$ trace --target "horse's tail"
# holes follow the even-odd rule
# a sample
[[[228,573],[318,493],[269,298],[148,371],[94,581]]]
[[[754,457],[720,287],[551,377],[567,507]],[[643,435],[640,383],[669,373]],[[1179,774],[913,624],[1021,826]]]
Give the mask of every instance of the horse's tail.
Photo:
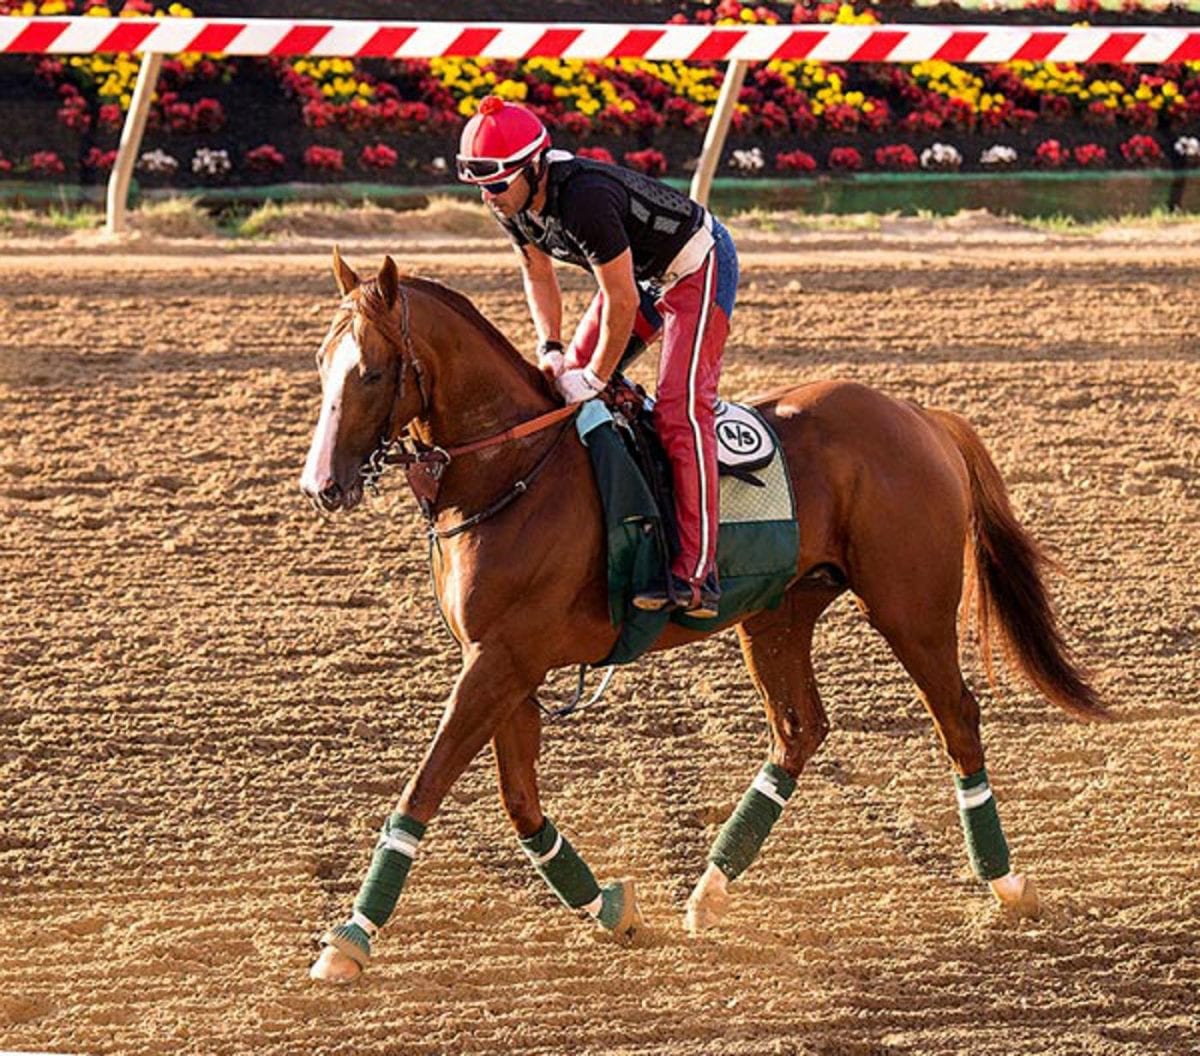
[[[964,459],[969,473],[972,511],[973,580],[971,585],[976,592],[978,635],[990,683],[995,684],[990,634],[993,623],[999,623],[1005,656],[1049,699],[1077,718],[1085,720],[1103,720],[1110,716],[1068,651],[1043,581],[1042,570],[1054,564],[1014,516],[1001,474],[975,430],[959,415],[934,409],[930,413],[950,435]]]

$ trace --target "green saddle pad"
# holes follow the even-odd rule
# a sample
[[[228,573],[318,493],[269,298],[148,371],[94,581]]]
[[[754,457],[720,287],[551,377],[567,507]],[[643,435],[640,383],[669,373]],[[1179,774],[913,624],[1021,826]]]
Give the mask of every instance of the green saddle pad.
[[[696,629],[713,628],[740,615],[777,606],[795,572],[799,546],[799,534],[794,498],[784,456],[768,424],[751,408],[744,408],[754,415],[775,441],[774,455],[766,465],[752,472],[762,487],[730,475],[720,475],[720,519],[717,560],[722,592],[718,616],[702,620],[676,612],[645,612],[632,605],[634,594],[660,579],[667,562],[662,519],[653,495],[622,439],[609,409],[598,399],[586,403],[575,421],[581,438],[588,448],[604,511],[606,526],[609,613],[620,632],[616,645],[597,666],[628,663],[649,649],[671,621]]]

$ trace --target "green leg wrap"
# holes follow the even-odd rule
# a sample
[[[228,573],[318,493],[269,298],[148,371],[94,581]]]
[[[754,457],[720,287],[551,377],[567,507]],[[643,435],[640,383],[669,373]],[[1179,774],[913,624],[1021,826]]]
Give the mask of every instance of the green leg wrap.
[[[988,881],[1008,875],[1010,868],[1009,850],[1002,830],[994,798],[988,782],[986,768],[964,778],[954,775],[961,821],[968,853],[974,871],[981,880]]]
[[[521,844],[539,874],[564,904],[573,909],[583,908],[600,897],[601,891],[593,874],[567,839],[559,833],[549,818],[545,818],[543,826],[532,836],[520,840]]]
[[[767,761],[763,766],[732,815],[722,828],[709,855],[709,861],[718,866],[730,881],[735,880],[756,858],[765,839],[782,813],[784,805],[794,791],[795,779],[781,768]]]
[[[397,813],[390,816],[384,826],[375,850],[371,865],[354,905],[354,909],[368,919],[377,927],[382,927],[391,916],[404,885],[417,850],[418,844],[426,829],[425,825],[407,815]]]
[[[609,931],[615,930],[620,922],[625,910],[623,889],[620,884],[605,885],[601,892],[602,901],[600,910],[596,916],[600,924]]]

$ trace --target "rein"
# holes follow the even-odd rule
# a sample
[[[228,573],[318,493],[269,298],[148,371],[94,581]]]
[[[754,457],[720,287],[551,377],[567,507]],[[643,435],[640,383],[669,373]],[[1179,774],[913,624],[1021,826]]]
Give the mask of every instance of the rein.
[[[408,450],[404,434],[389,439],[391,418],[386,422],[379,445],[368,457],[360,471],[364,484],[377,494],[379,479],[387,468],[394,465],[402,467],[431,534],[439,538],[449,538],[468,531],[501,511],[523,494],[549,461],[568,431],[569,421],[579,410],[578,405],[567,405],[525,421],[490,436],[447,448],[438,445],[426,446],[409,436],[414,450]],[[436,504],[445,470],[454,459],[530,436],[547,429],[560,422],[565,422],[552,444],[528,473],[484,509],[447,529],[436,528]],[[401,346],[398,365],[397,399],[402,398],[405,373],[410,364],[415,372],[424,411],[429,406],[422,369],[416,357],[411,336],[408,292],[400,285],[399,292],[402,309],[400,331],[388,335]]]

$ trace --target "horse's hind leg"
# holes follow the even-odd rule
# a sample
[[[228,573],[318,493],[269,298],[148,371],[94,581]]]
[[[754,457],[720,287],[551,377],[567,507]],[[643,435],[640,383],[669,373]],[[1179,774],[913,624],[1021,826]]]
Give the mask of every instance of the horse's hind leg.
[[[872,624],[879,629],[920,690],[943,747],[952,762],[960,817],[970,860],[977,877],[989,884],[998,901],[1023,915],[1037,915],[1038,898],[1032,881],[1011,872],[1008,849],[985,767],[979,724],[978,702],[965,683],[959,665],[955,606],[947,595],[942,605],[913,606],[902,612],[888,605],[867,605]]]
[[[600,886],[589,868],[569,841],[542,812],[539,799],[536,765],[540,747],[541,715],[534,699],[530,698],[515,709],[496,732],[493,743],[501,799],[524,850],[538,873],[563,903],[571,909],[586,912],[621,940],[631,939],[642,924],[631,879]]]
[[[777,610],[760,613],[738,626],[739,636],[749,673],[763,701],[770,728],[769,757],[718,836],[710,852],[708,867],[688,900],[685,925],[693,934],[717,924],[729,907],[729,886],[753,861],[795,787],[796,779],[828,733],[829,725],[818,693],[810,655],[815,621],[837,592],[792,589]]]

